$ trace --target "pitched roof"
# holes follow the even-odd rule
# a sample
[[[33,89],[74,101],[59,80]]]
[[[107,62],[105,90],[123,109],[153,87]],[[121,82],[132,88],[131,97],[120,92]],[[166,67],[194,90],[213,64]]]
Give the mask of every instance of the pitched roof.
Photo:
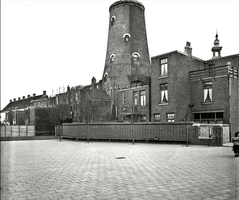
[[[41,94],[43,95],[39,95],[32,97],[28,98],[14,101],[9,103],[5,108],[1,110],[1,112],[5,112],[13,110],[22,109],[24,109],[30,106],[31,101],[34,100],[40,99],[45,95]]]

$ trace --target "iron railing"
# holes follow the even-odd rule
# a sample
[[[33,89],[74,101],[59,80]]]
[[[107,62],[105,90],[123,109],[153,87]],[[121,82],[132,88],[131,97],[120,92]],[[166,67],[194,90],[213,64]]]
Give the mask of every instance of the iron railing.
[[[189,72],[189,80],[192,81],[200,80],[210,78],[216,78],[225,76],[229,76],[230,78],[234,78],[239,79],[239,68],[233,67],[234,66],[225,65],[224,66],[214,67],[201,70],[198,70]]]

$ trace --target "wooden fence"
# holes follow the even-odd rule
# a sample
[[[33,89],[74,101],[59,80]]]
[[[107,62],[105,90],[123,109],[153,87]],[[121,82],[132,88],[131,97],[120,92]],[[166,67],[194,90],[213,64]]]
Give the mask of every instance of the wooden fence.
[[[196,126],[191,123],[134,123],[134,125],[127,123],[92,123],[88,124],[78,123],[67,123],[56,128],[56,136],[67,137],[79,139],[92,140],[117,140],[140,141],[158,141],[182,143],[186,143],[199,145],[222,146],[229,141],[229,125],[216,125],[218,124],[210,125],[212,124],[196,125]]]
[[[2,139],[4,137],[34,137],[35,135],[35,126],[21,125],[1,125],[1,135]]]
[[[88,124],[76,123],[67,123],[62,125],[62,133],[56,135],[66,137],[71,137],[79,139],[98,140],[132,140],[145,141],[152,140],[157,141],[180,142],[187,142],[187,135],[190,131],[191,123],[134,123],[134,125],[127,123],[92,123]]]

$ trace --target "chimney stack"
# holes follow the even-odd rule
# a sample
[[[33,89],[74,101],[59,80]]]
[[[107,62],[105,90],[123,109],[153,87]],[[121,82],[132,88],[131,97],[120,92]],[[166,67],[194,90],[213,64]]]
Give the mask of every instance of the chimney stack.
[[[37,94],[33,93],[33,97],[37,96],[35,95]]]
[[[187,41],[186,44],[184,51],[188,56],[192,56],[192,52],[191,43]]]
[[[23,96],[22,99],[25,99],[25,96]]]
[[[27,95],[27,98],[30,98],[30,95]]]
[[[91,81],[91,89],[96,89],[96,80],[94,76]]]
[[[43,95],[46,96],[46,91],[43,91]]]
[[[10,104],[12,102],[11,98],[10,100]]]
[[[18,96],[18,100],[21,100],[20,96],[19,98]]]
[[[16,99],[16,98],[14,98],[13,100],[15,103]]]

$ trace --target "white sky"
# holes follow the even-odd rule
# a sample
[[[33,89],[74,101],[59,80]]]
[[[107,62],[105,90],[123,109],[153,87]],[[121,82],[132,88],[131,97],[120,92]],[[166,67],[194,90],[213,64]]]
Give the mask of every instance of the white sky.
[[[116,0],[37,0],[22,1],[2,0],[1,3],[1,110],[8,104],[10,99],[34,94],[41,95],[44,89],[50,95],[61,87],[61,93],[63,87],[90,84],[92,76],[95,76],[98,82],[101,79],[104,68],[108,35],[109,7]],[[215,38],[217,28],[221,47],[223,45],[222,56],[230,55],[239,53],[239,0],[233,0],[210,1],[203,0],[199,1],[145,0],[140,1],[145,5],[145,16],[149,49],[151,57],[175,50],[184,51],[184,47],[187,41],[191,42],[193,50],[193,55],[206,60],[212,57],[211,49]]]

